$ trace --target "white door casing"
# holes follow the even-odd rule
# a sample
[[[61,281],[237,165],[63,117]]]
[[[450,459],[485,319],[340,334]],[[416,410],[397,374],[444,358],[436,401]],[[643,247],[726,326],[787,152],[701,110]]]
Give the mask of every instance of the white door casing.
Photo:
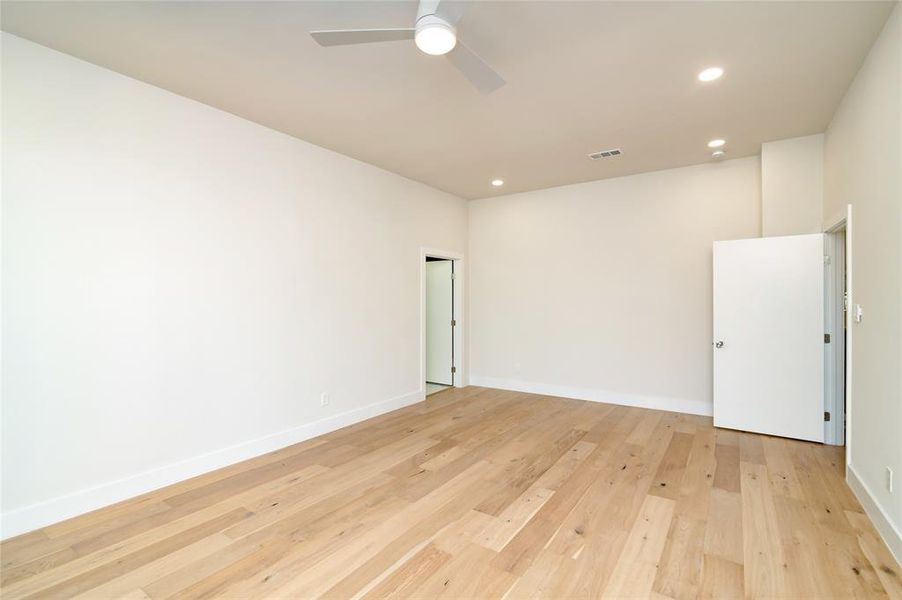
[[[715,426],[820,442],[824,440],[824,234],[804,235],[714,242],[714,374],[713,389]]]

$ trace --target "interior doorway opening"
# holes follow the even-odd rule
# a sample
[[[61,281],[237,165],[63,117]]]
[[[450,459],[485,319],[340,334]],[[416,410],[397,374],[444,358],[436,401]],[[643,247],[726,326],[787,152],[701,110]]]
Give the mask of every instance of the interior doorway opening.
[[[455,260],[426,255],[425,261],[425,395],[439,392],[454,386],[456,377],[455,354],[455,329],[456,325],[455,308]]]
[[[849,314],[851,298],[848,247],[848,215],[827,230],[825,237],[825,334],[825,404],[824,440],[826,444],[840,446],[847,445],[848,384],[850,367],[848,363],[849,331]]]

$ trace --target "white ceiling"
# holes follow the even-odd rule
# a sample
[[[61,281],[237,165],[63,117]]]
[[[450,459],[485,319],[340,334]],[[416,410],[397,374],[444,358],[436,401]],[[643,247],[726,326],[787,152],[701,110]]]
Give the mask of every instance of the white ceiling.
[[[309,29],[411,27],[417,4],[409,2],[77,2],[2,2],[2,29],[23,37],[469,199],[700,163],[711,159],[705,142],[714,137],[726,138],[728,158],[758,154],[761,142],[822,132],[893,7],[894,2],[471,2],[459,26],[459,36],[507,80],[506,87],[483,97],[442,57],[424,56],[409,41],[327,48],[318,46],[307,33]],[[700,84],[695,74],[708,65],[723,65],[727,74],[716,83]],[[586,154],[617,146],[625,152],[621,157],[591,162]],[[490,181],[499,176],[508,182],[502,189],[491,188]]]

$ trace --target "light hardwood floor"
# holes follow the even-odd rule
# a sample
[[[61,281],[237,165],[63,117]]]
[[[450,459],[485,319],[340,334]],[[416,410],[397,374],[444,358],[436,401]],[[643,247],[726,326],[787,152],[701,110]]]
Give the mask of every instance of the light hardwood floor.
[[[901,573],[843,480],[841,449],[713,428],[709,418],[470,387],[443,391],[417,405],[2,543],[2,598],[37,597],[134,598],[471,597],[655,597],[902,597]]]

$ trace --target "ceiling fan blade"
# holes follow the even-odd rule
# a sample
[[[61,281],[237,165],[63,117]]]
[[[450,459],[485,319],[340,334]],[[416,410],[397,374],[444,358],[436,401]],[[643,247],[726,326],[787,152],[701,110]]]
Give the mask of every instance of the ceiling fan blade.
[[[434,10],[435,14],[448,22],[452,25],[456,25],[462,17],[466,8],[466,3],[454,0],[439,0]]]
[[[448,58],[467,78],[480,92],[487,95],[506,84],[505,80],[478,56],[458,40],[454,50],[447,54]]]
[[[311,36],[322,46],[329,46],[407,40],[413,39],[415,30],[411,28],[399,28],[395,29],[371,29],[349,30],[332,30],[310,31]]]

